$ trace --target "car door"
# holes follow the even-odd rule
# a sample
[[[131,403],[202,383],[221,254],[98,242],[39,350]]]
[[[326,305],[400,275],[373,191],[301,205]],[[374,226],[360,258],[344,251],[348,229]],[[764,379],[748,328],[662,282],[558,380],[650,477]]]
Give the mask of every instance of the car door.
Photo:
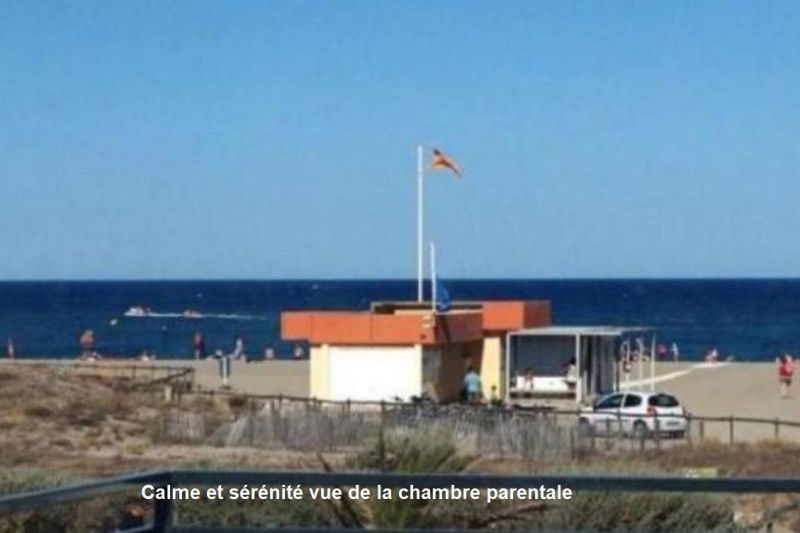
[[[629,393],[625,395],[620,412],[620,422],[622,426],[623,432],[628,433],[632,432],[634,422],[638,419],[640,419],[633,415],[641,414],[643,407],[643,397],[639,394],[633,393]]]
[[[592,421],[595,431],[600,434],[613,433],[618,431],[618,416],[625,395],[622,393],[616,393],[603,398],[595,406]]]

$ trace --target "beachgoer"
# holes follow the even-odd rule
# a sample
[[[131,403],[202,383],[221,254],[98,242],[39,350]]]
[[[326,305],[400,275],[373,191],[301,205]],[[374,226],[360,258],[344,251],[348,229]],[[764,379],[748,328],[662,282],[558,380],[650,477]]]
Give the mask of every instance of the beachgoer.
[[[474,403],[480,400],[481,386],[481,380],[479,375],[472,366],[468,367],[467,372],[464,378],[463,387],[466,396],[466,400],[470,403]]]
[[[571,358],[566,366],[565,377],[565,381],[567,385],[570,390],[574,389],[577,383],[577,378],[578,378],[576,362],[575,358]]]
[[[534,376],[533,372],[531,368],[527,368],[525,372],[524,381],[524,389],[527,391],[534,391]]]
[[[672,360],[677,362],[679,359],[680,354],[678,344],[674,341],[671,345],[670,350]]]
[[[718,361],[719,357],[719,353],[716,347],[713,347],[707,354],[705,358],[706,362],[711,363],[715,363]]]
[[[794,362],[792,356],[788,354],[784,354],[777,359],[778,369],[778,376],[780,387],[780,394],[782,398],[787,398],[789,395],[789,389],[792,382]]]
[[[667,359],[667,356],[668,352],[667,347],[663,344],[659,344],[656,351],[657,355],[657,360],[663,361]]]
[[[264,355],[264,359],[267,360],[271,360],[275,359],[275,352],[274,348],[270,345],[269,345],[265,348]]]
[[[300,360],[304,358],[304,351],[301,345],[298,344],[294,346],[293,353],[293,359],[298,360]]]
[[[15,359],[16,352],[15,349],[15,345],[13,340],[10,336],[7,340],[6,349],[6,354],[8,358],[12,360]]]
[[[244,350],[244,345],[243,338],[238,334],[235,338],[234,352],[231,355],[233,359],[242,359],[245,357]]]
[[[194,335],[192,341],[194,356],[195,360],[196,359],[206,358],[206,350],[204,338],[201,332],[197,331]]]
[[[81,335],[79,339],[79,343],[81,351],[81,359],[92,359],[95,355],[95,345],[96,341],[94,333],[92,329],[86,329]]]

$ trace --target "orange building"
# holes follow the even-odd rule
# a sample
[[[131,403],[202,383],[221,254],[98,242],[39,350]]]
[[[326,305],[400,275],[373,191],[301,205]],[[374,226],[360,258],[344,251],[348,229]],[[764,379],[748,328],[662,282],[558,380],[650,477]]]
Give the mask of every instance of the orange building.
[[[376,302],[365,312],[337,311],[289,311],[281,314],[281,336],[286,341],[304,341],[310,343],[310,396],[320,399],[339,400],[407,400],[424,395],[439,401],[458,400],[465,373],[470,366],[480,373],[484,399],[503,399],[506,394],[506,334],[514,330],[551,326],[551,307],[549,301],[490,301],[486,302],[454,302],[448,312],[433,313],[428,305],[403,302]]]

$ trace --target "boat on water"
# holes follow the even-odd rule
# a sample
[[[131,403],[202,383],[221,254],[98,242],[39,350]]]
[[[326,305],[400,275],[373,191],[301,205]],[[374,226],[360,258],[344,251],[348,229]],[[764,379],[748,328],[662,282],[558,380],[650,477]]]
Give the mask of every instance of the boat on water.
[[[266,320],[266,318],[257,316],[249,315],[228,313],[216,314],[204,314],[193,308],[189,308],[185,309],[181,312],[154,312],[151,308],[142,306],[132,306],[122,314],[127,318],[161,318],[206,319],[237,320]]]
[[[151,309],[146,307],[140,306],[131,306],[124,314],[125,317],[146,317],[152,314]]]

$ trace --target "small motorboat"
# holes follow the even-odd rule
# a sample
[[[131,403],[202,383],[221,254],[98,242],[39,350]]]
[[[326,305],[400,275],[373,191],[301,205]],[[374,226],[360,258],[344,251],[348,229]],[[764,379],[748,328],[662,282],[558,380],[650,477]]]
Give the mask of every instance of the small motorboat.
[[[146,317],[151,315],[151,309],[140,306],[131,306],[124,314],[125,317]]]

